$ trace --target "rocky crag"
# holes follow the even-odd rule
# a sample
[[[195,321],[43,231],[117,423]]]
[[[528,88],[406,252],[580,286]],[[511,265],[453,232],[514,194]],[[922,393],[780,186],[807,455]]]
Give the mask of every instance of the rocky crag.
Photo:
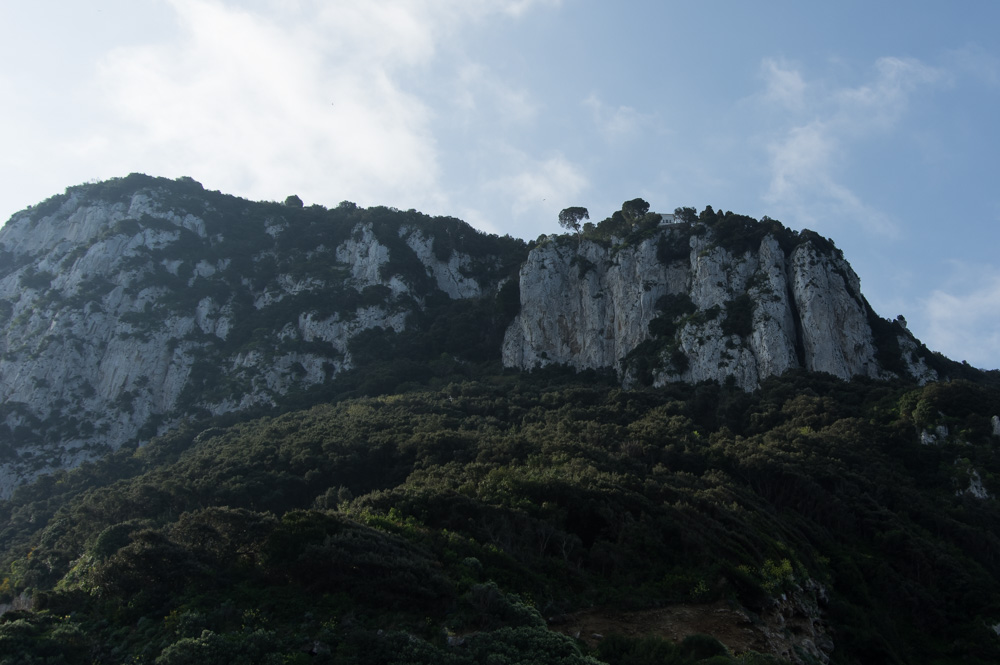
[[[379,357],[448,365],[491,362],[522,370],[549,364],[615,369],[627,385],[714,380],[752,390],[765,378],[796,367],[850,377],[934,379],[933,358],[900,324],[879,319],[861,296],[858,278],[832,244],[814,234],[791,232],[775,222],[710,213],[665,226],[652,214],[611,235],[593,226],[582,237],[554,236],[531,243],[481,234],[460,221],[385,208],[303,206],[296,196],[280,203],[254,203],[208,190],[187,177],[173,181],[137,175],[75,188],[12,217],[0,234],[0,499],[37,474],[76,465],[130,442],[140,442],[184,420],[294,406],[296,396],[320,394],[346,372],[375,368]],[[366,379],[377,390],[377,368]]]
[[[776,224],[761,224],[747,218],[720,221],[713,215],[709,220],[657,225],[637,232],[632,239],[615,237],[609,242],[557,237],[534,248],[520,272],[521,311],[506,333],[503,349],[505,365],[523,368],[561,362],[580,369],[616,367],[626,383],[729,381],[747,391],[756,388],[763,379],[796,368],[828,373],[846,380],[858,376],[874,378],[907,377],[923,382],[936,379],[939,373],[927,364],[931,355],[908,332],[900,321],[888,322],[877,317],[861,294],[860,280],[832,243],[812,233],[795,234]],[[715,227],[735,225],[745,232],[738,242],[732,242],[731,229]]]

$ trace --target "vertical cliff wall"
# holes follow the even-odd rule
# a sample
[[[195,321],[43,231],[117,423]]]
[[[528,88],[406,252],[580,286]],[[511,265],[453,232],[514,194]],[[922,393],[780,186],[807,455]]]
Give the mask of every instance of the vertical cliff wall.
[[[525,369],[554,362],[579,368],[615,368],[627,383],[643,382],[658,385],[674,381],[732,381],[745,390],[755,389],[762,379],[796,368],[825,372],[844,379],[860,376],[875,378],[892,376],[901,358],[879,359],[877,333],[871,324],[873,314],[861,295],[859,278],[830,242],[810,234],[763,234],[751,244],[729,242],[708,224],[664,225],[630,242],[620,237],[606,242],[553,236],[533,249],[520,272],[521,310],[503,340],[504,365]],[[916,354],[916,345],[904,328],[896,327],[891,347],[907,348],[905,375],[927,381],[937,376]]]

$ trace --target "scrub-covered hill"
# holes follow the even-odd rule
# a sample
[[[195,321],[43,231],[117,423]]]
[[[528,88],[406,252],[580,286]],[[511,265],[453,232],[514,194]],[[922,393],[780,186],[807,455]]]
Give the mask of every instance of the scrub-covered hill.
[[[923,381],[960,377],[967,370],[929,352],[902,325],[876,316],[861,294],[858,278],[834,244],[812,232],[793,232],[773,220],[685,208],[670,217],[652,213],[639,198],[576,236],[543,236],[533,243],[479,233],[460,220],[380,207],[363,209],[347,201],[333,209],[304,205],[295,195],[282,203],[252,202],[208,190],[189,178],[173,180],[137,175],[76,187],[13,216],[0,231],[0,498],[39,474],[76,466],[128,443],[144,442],[190,418],[284,412],[349,392],[372,394],[394,390],[399,383],[459,380],[507,368],[526,369],[553,364],[614,371],[626,387],[709,380],[753,390],[768,378],[799,367],[840,377],[902,378]]]
[[[755,393],[708,383],[629,391],[616,387],[613,377],[543,371],[377,397],[350,399],[229,427],[179,428],[149,444],[22,487],[1,507],[4,577],[0,600],[19,608],[0,617],[0,662],[30,662],[29,655],[77,663],[278,663],[624,663],[771,662],[765,656],[805,663],[995,663],[1000,656],[1000,548],[997,491],[1000,395],[996,389],[961,381],[925,385],[838,379],[802,371],[769,380]]]

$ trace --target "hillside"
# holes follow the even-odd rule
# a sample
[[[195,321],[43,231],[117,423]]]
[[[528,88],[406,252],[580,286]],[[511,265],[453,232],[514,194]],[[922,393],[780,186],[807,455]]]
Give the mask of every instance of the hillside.
[[[29,606],[0,617],[0,663],[26,662],[24,654],[62,655],[66,662],[479,663],[487,653],[505,654],[503,662],[692,663],[716,653],[716,662],[763,663],[765,653],[802,663],[991,663],[1000,658],[999,512],[996,503],[998,429],[988,414],[1000,404],[998,390],[961,381],[920,387],[799,373],[768,381],[752,394],[711,384],[625,392],[599,377],[536,372],[395,395],[353,399],[225,428],[183,427],[148,444],[19,489],[0,509],[5,570],[1,600]],[[597,628],[622,634],[596,639]]]
[[[172,181],[135,174],[123,179],[76,187],[14,217],[0,232],[0,390],[4,447],[0,447],[0,498],[25,478],[94,458],[129,441],[146,440],[186,419],[266,409],[287,409],[301,399],[313,404],[348,370],[382,364],[387,372],[369,371],[355,383],[361,392],[378,392],[405,379],[408,370],[421,379],[459,363],[499,360],[499,344],[517,298],[509,279],[528,253],[523,241],[480,235],[461,221],[381,208],[361,209],[346,201],[336,209],[250,202],[204,189],[189,178]]]
[[[848,262],[828,238],[731,213],[679,209],[669,221],[631,203],[575,235],[543,236],[532,242],[481,234],[459,220],[391,209],[252,202],[210,191],[186,177],[175,181],[135,175],[77,187],[14,216],[0,234],[0,665],[28,663],[371,663],[546,663],[606,665],[722,663],[992,663],[1000,661],[1000,386],[995,372],[982,372],[931,353],[905,327],[873,313]]]
[[[830,241],[810,232],[797,233],[772,220],[688,209],[680,222],[664,225],[659,214],[613,215],[579,236],[544,236],[531,243],[481,234],[459,220],[379,207],[363,209],[347,201],[330,210],[289,197],[285,203],[251,202],[208,190],[187,177],[174,181],[135,174],[120,179],[75,187],[11,218],[0,233],[0,498],[40,474],[90,461],[127,443],[143,442],[190,419],[288,410],[348,394],[379,394],[402,384],[468,378],[503,367],[525,369],[552,364],[614,371],[626,387],[709,380],[753,390],[765,379],[799,367],[848,379],[857,376],[925,381],[966,375],[969,371],[927,351],[900,323],[881,319],[863,298],[857,276]]]

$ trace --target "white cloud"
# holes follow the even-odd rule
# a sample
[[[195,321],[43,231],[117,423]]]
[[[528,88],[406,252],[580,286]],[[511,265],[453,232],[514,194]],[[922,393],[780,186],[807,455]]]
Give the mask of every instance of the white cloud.
[[[846,186],[837,181],[836,175],[844,158],[842,142],[838,138],[836,129],[824,122],[818,121],[790,129],[784,139],[769,146],[771,170],[771,183],[764,200],[791,210],[796,220],[804,226],[822,226],[831,222],[852,222],[883,235],[892,237],[898,234],[897,225],[890,217],[866,204]]]
[[[1000,272],[993,266],[960,266],[956,267],[957,276],[943,288],[934,290],[922,304],[922,316],[926,322],[925,344],[952,359],[966,360],[973,365],[989,369],[1000,368]]]
[[[607,105],[595,94],[591,94],[583,101],[583,105],[590,110],[594,124],[607,142],[612,144],[624,142],[638,136],[644,131],[655,129],[654,124],[655,120],[652,115],[641,113],[632,107],[624,105],[613,107]]]
[[[802,108],[805,102],[806,85],[800,72],[794,68],[790,63],[772,58],[764,58],[761,67],[766,86],[763,97],[767,102],[793,110],[798,110]]]
[[[546,6],[557,7],[562,4],[562,0],[487,0],[486,4],[498,5],[503,12],[513,17],[519,17],[536,6]]]
[[[885,57],[875,62],[875,75],[872,81],[857,87],[835,90],[831,97],[835,114],[834,119],[846,133],[854,132],[860,135],[867,135],[875,131],[889,131],[906,111],[912,94],[920,88],[946,78],[944,71],[923,64],[916,60]]]
[[[969,44],[961,48],[953,50],[946,55],[946,59],[954,70],[972,77],[991,86],[1000,86],[1000,58],[984,49],[977,44]]]
[[[342,0],[327,2],[318,0],[233,2],[226,0],[166,0],[176,17],[176,29],[155,43],[115,48],[104,54],[84,102],[101,117],[100,127],[64,140],[63,153],[88,165],[86,177],[120,175],[135,170],[166,176],[191,175],[212,187],[252,198],[281,199],[294,191],[310,202],[335,203],[344,197],[363,203],[442,210],[449,200],[430,97],[440,80],[465,69],[469,61],[454,38],[469,24],[521,16],[532,8],[559,5],[554,0]],[[507,119],[524,123],[536,112],[528,93],[497,81],[491,72],[473,67],[476,97]]]
[[[429,110],[415,95],[401,88],[392,68],[413,65],[432,56],[427,33],[406,14],[379,6],[366,16],[382,37],[370,40],[368,50],[354,51],[363,20],[356,15],[359,6],[348,2],[337,38],[324,39],[328,18],[312,24],[305,15],[298,23],[279,25],[267,15],[255,14],[205,0],[172,0],[182,27],[181,39],[166,44],[114,50],[101,67],[102,92],[107,102],[115,141],[115,153],[169,174],[185,173],[210,180],[211,185],[262,198],[283,196],[282,192],[298,191],[314,201],[334,190],[357,198],[390,197],[395,201],[419,199],[434,183],[438,169],[434,142],[428,128]],[[393,57],[384,57],[390,39],[396,47]]]
[[[767,143],[771,180],[764,198],[768,203],[788,210],[798,219],[808,224],[853,223],[877,234],[892,237],[899,233],[899,226],[890,216],[868,204],[845,184],[843,176],[850,164],[852,143],[891,133],[907,110],[911,97],[917,90],[945,78],[943,72],[915,61],[896,58],[882,58],[876,62],[872,79],[858,86],[829,89],[825,86],[806,84],[801,74],[789,65],[770,59],[763,61],[767,89],[757,98],[765,105],[795,111],[796,118]]]
[[[487,68],[480,64],[468,63],[459,70],[454,102],[464,117],[466,122],[470,122],[473,118],[481,118],[485,115],[489,117],[490,121],[505,124],[521,124],[529,122],[537,116],[538,108],[530,93],[523,88],[513,87],[495,77]]]
[[[568,205],[567,201],[572,201],[588,186],[588,179],[580,168],[562,156],[558,155],[544,160],[531,160],[522,156],[522,167],[517,173],[499,178],[489,184],[488,188],[498,191],[510,204],[511,212],[516,215],[534,213],[545,219],[555,220],[557,212]]]
[[[806,186],[815,186],[818,180],[825,180],[837,147],[827,125],[821,122],[814,122],[807,125],[795,127],[789,130],[783,140],[770,146],[772,170],[772,178],[769,198],[776,200],[784,200],[795,196],[796,190]]]

